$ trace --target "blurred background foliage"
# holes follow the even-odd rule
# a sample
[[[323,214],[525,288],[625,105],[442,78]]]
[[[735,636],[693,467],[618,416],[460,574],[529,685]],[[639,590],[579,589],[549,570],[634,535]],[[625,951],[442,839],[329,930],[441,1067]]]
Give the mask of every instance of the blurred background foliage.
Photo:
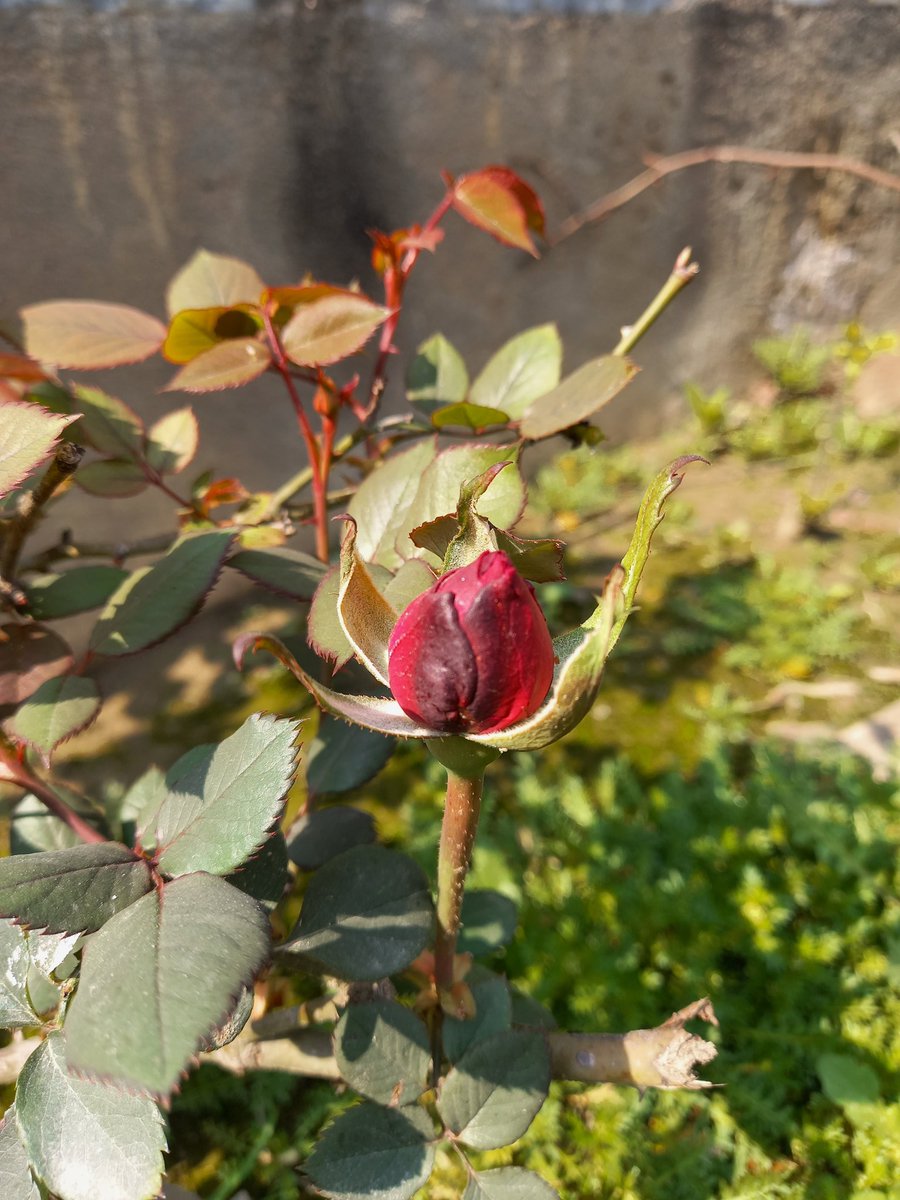
[[[569,581],[539,590],[550,624],[562,628],[592,609],[592,591],[622,552],[643,485],[675,453],[704,452],[713,467],[695,467],[660,528],[636,613],[612,660],[600,701],[575,734],[542,755],[511,755],[492,767],[471,885],[502,890],[519,905],[520,927],[512,944],[488,963],[552,1011],[560,1027],[617,1030],[653,1025],[697,996],[710,995],[720,1019],[714,1093],[647,1093],[557,1084],[532,1128],[516,1147],[484,1155],[484,1165],[518,1162],[541,1172],[565,1197],[640,1200],[783,1197],[811,1200],[889,1200],[900,1195],[900,905],[897,900],[898,804],[889,748],[860,758],[847,747],[895,699],[900,667],[895,631],[900,610],[900,541],[895,524],[900,423],[895,404],[867,413],[857,400],[870,359],[895,353],[898,339],[850,327],[836,344],[820,346],[804,335],[756,343],[759,380],[741,396],[695,384],[685,390],[693,416],[681,427],[636,445],[572,449],[535,470],[528,531],[567,539]],[[299,1168],[319,1128],[352,1098],[323,1083],[262,1073],[236,1079],[206,1064],[189,1077],[172,1108],[170,1179],[209,1200],[294,1200],[305,1195]],[[353,800],[375,815],[382,838],[402,844],[433,872],[439,819],[440,771],[418,746],[408,745]],[[275,669],[259,693],[160,718],[163,741],[221,735],[259,704],[286,713],[303,701]],[[466,1182],[448,1154],[427,1188],[430,1200],[459,1196]]]

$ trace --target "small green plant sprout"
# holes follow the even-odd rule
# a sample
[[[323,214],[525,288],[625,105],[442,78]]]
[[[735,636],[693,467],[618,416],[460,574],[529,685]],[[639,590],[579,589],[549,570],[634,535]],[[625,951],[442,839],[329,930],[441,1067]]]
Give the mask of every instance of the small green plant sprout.
[[[900,336],[893,332],[870,333],[863,328],[859,322],[855,321],[848,324],[841,339],[834,344],[832,351],[834,357],[838,362],[843,362],[845,379],[848,383],[852,382],[858,377],[863,366],[874,357],[881,354],[896,352],[900,346]]]
[[[703,433],[712,438],[719,438],[724,431],[731,397],[730,389],[721,386],[710,392],[706,392],[694,383],[687,383],[683,390],[693,413],[699,422]]]
[[[827,370],[832,358],[832,351],[830,346],[816,346],[806,331],[798,330],[788,337],[759,339],[753,343],[753,352],[760,363],[778,386],[784,398],[806,397],[818,394],[826,382]]]

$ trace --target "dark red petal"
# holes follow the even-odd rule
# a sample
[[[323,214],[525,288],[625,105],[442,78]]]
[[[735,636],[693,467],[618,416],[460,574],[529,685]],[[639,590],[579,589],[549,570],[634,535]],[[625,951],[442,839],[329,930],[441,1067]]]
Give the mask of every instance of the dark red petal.
[[[393,630],[389,644],[389,681],[394,697],[407,714],[430,728],[444,732],[460,732],[468,728],[464,713],[474,693],[477,680],[475,657],[459,622],[451,593],[433,589],[419,596],[404,611]]]
[[[475,693],[468,709],[470,732],[491,732],[508,727],[535,712],[551,687],[554,665],[554,651],[545,620],[529,585],[513,570],[486,586],[469,606],[462,624],[475,656],[477,679]]]

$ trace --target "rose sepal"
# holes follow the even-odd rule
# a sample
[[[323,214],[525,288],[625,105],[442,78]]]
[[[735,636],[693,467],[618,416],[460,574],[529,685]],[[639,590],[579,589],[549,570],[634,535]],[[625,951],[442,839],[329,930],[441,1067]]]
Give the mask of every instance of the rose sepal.
[[[311,694],[320,707],[350,722],[380,733],[405,738],[428,738],[442,735],[419,725],[410,718],[393,698],[341,693],[320,682],[306,672],[287,647],[273,635],[251,632],[240,636],[233,644],[233,655],[236,667],[241,670],[247,654],[266,651],[278,659]]]
[[[399,615],[379,590],[366,565],[356,550],[357,525],[354,518],[345,514],[343,518],[347,524],[341,543],[337,611],[340,624],[358,659],[380,683],[388,687],[388,642]]]

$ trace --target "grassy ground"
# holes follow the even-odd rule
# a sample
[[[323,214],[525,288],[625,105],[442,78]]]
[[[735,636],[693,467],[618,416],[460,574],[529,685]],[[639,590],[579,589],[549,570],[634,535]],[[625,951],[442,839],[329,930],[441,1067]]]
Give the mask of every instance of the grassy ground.
[[[616,652],[597,706],[573,736],[541,756],[511,756],[492,767],[472,882],[507,892],[520,906],[520,930],[511,946],[490,964],[541,1001],[566,1028],[623,1029],[655,1023],[699,995],[710,995],[720,1019],[714,1093],[647,1094],[555,1084],[550,1100],[521,1144],[484,1158],[539,1169],[567,1199],[696,1200],[750,1196],[826,1200],[886,1200],[897,1195],[900,1176],[900,918],[896,872],[900,816],[886,748],[873,764],[848,753],[843,732],[890,708],[899,678],[900,540],[897,533],[898,421],[882,414],[860,418],[842,369],[859,349],[861,335],[824,354],[800,341],[762,346],[760,384],[743,397],[692,391],[695,419],[654,442],[612,451],[573,450],[538,473],[529,530],[567,539],[570,581],[541,589],[552,624],[568,627],[592,608],[592,591],[625,549],[642,487],[661,465],[682,453],[705,452],[712,465],[692,467],[658,534],[635,614]],[[238,1081],[206,1066],[191,1077],[172,1109],[172,1178],[211,1200],[228,1200],[242,1187],[255,1200],[295,1200],[304,1195],[297,1169],[323,1122],[348,1100],[326,1085],[262,1074]],[[384,838],[397,839],[433,870],[439,819],[439,772],[411,745],[354,800],[375,812]],[[186,744],[220,733],[242,705],[287,711],[297,698],[275,671],[265,697],[230,692],[191,709]],[[448,1157],[426,1190],[430,1200],[460,1196],[463,1183]],[[188,710],[157,717],[157,735],[174,744],[184,735]]]

